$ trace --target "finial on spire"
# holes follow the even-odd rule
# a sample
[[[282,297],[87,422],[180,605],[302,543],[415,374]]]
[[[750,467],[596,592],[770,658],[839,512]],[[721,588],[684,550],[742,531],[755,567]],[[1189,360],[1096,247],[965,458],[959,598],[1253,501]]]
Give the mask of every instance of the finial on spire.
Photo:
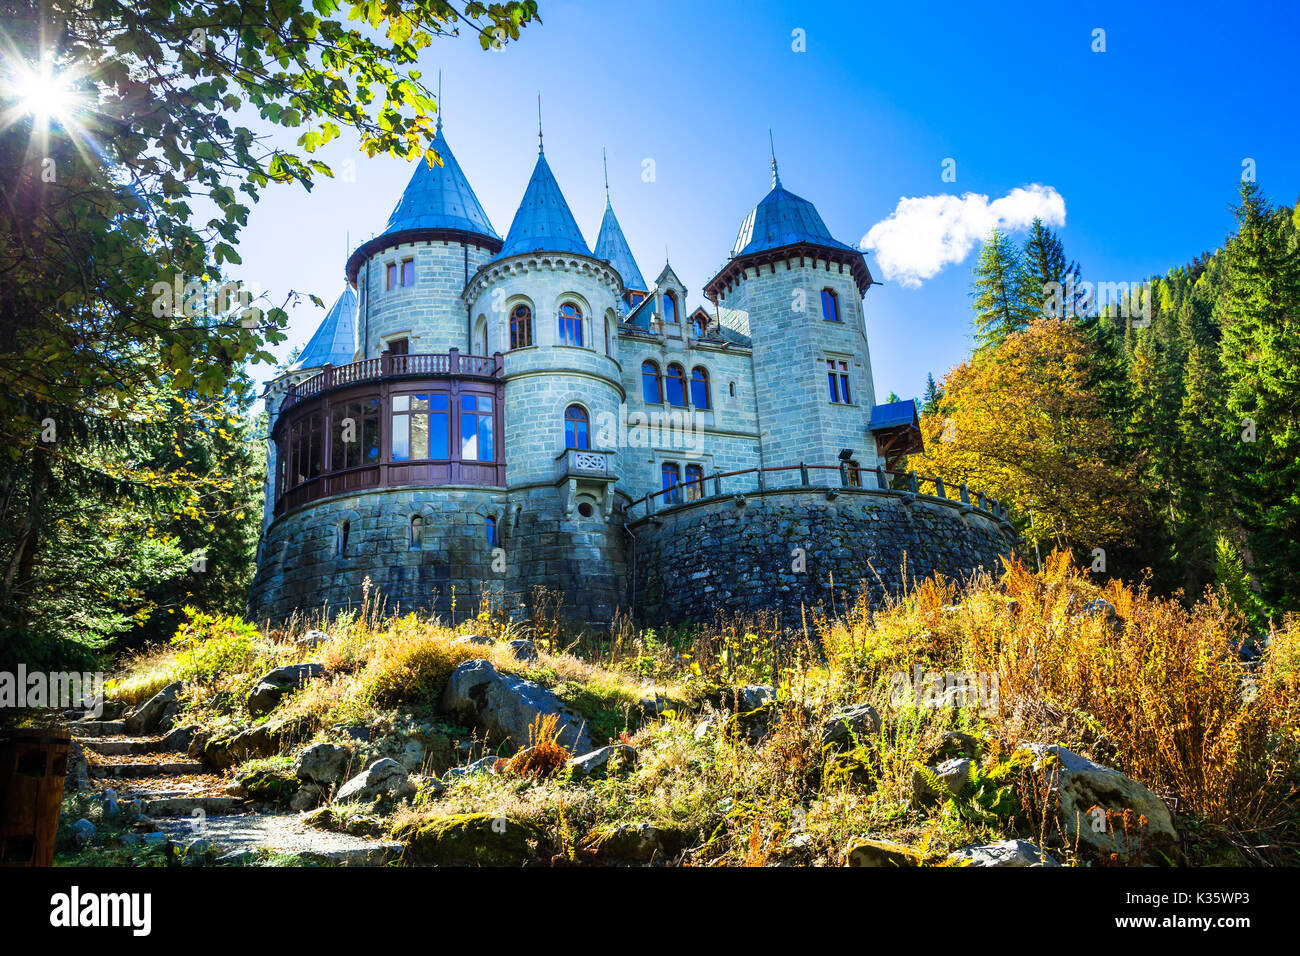
[[[774,145],[774,141],[771,128],[769,128],[769,140],[771,151],[771,160],[773,179],[773,188],[781,188],[781,183],[779,177],[778,166],[775,154]]]
[[[438,73],[438,83],[437,100],[436,104],[437,108],[436,131],[441,131],[442,127],[443,99],[441,89],[441,68]]]
[[[607,162],[606,148],[602,146],[602,161],[604,172],[604,180],[607,202],[608,205],[610,201]]]
[[[542,116],[541,105],[541,97],[539,91],[538,95],[539,141],[539,155],[544,154],[543,143]]]

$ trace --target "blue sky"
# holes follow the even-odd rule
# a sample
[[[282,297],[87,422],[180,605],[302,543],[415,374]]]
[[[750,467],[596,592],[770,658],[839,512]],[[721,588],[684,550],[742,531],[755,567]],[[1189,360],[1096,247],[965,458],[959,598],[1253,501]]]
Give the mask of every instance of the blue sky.
[[[915,274],[959,256],[961,243],[927,241],[945,197],[974,194],[1028,216],[1040,201],[1012,190],[1041,186],[1064,200],[1062,239],[1089,281],[1133,281],[1164,272],[1223,242],[1245,158],[1252,159],[1265,194],[1289,206],[1300,193],[1300,134],[1296,109],[1300,4],[1259,2],[1232,7],[1206,3],[948,3],[932,4],[709,2],[629,3],[540,0],[541,19],[502,52],[483,52],[472,38],[435,40],[420,65],[429,81],[443,70],[445,134],[498,232],[505,235],[536,159],[536,95],[542,94],[547,158],[590,245],[596,240],[604,199],[600,149],[607,147],[612,201],[643,273],[653,281],[668,254],[697,305],[703,285],[725,261],[742,219],[770,188],[769,126],[786,188],[814,202],[836,238],[856,245],[905,198],[920,201],[889,237],[913,265],[912,274],[883,275],[889,249],[868,250],[867,261],[878,281],[864,300],[877,394],[918,395],[930,371],[937,377],[966,356],[970,345],[969,280],[979,245],[924,279]],[[346,135],[322,153],[336,169],[353,159],[355,181],[323,180],[310,194],[288,185],[266,190],[241,239],[242,279],[280,297],[290,289],[317,293],[329,303],[341,290],[348,235],[353,248],[382,229],[410,175],[411,165],[393,159],[365,159]],[[323,313],[304,299],[291,313],[290,344],[304,344]],[[986,201],[973,197],[956,223],[966,231],[987,222]],[[1105,30],[1105,53],[1092,52],[1095,29]],[[955,160],[956,181],[942,180],[945,159]],[[646,160],[654,160],[654,182],[642,180]]]

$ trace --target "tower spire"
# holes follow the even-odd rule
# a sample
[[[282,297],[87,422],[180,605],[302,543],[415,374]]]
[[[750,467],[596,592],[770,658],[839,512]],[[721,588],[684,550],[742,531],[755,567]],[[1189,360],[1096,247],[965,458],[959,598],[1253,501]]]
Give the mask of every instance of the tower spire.
[[[544,153],[543,144],[542,114],[541,105],[541,97],[539,91],[538,96],[538,103],[539,153],[540,156]]]
[[[441,83],[442,75],[440,69],[438,75],[437,108],[436,131],[441,131],[443,123],[442,119],[443,111],[443,101],[441,89]]]
[[[771,128],[769,128],[769,140],[771,152],[771,161],[773,180],[773,188],[781,188],[781,184],[779,176],[777,160],[775,156],[774,141]]]
[[[604,172],[604,180],[607,202],[607,206],[610,202],[610,198],[608,177],[607,158],[605,147],[602,147],[602,161]]]

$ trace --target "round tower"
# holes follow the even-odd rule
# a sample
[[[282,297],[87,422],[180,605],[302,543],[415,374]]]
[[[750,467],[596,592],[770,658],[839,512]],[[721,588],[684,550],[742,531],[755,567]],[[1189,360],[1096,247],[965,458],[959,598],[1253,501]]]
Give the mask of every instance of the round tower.
[[[615,509],[614,486],[618,476],[618,424],[624,395],[617,355],[618,305],[624,290],[618,271],[592,255],[541,150],[534,171],[500,253],[478,270],[464,289],[463,300],[473,318],[473,336],[504,356],[505,462],[511,513],[507,531],[508,589],[526,596],[534,586],[544,585],[564,592],[570,613],[590,621],[608,620],[623,597],[623,533]]]
[[[720,323],[750,337],[753,345],[753,374],[762,463],[769,468],[809,463],[835,465],[843,452],[864,469],[877,465],[876,443],[868,425],[875,400],[862,300],[873,280],[861,252],[833,238],[813,204],[783,188],[774,156],[772,189],[744,220],[727,264],[705,287],[706,295],[717,305]]]

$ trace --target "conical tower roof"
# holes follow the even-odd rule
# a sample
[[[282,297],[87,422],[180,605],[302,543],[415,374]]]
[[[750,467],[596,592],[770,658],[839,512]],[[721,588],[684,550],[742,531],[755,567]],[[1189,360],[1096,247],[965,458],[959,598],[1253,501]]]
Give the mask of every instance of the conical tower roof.
[[[401,198],[390,216],[383,235],[419,229],[454,229],[500,240],[447,143],[440,124],[432,143],[442,160],[442,165],[431,169],[426,161],[420,160]]]
[[[328,364],[338,366],[351,363],[356,349],[355,333],[356,327],[357,299],[351,287],[345,287],[301,353],[298,359],[289,369],[294,370],[316,368]]]
[[[732,257],[741,256],[798,243],[810,243],[837,249],[854,250],[852,247],[833,238],[813,203],[784,189],[778,179],[770,192],[743,221],[732,251]]]
[[[607,201],[595,249],[595,257],[607,261],[619,274],[626,290],[648,291],[648,287],[639,269],[607,196]]]
[[[590,256],[590,251],[543,154],[539,152],[537,162],[521,203],[516,213],[498,258],[503,258],[521,253],[542,251],[575,253]]]

